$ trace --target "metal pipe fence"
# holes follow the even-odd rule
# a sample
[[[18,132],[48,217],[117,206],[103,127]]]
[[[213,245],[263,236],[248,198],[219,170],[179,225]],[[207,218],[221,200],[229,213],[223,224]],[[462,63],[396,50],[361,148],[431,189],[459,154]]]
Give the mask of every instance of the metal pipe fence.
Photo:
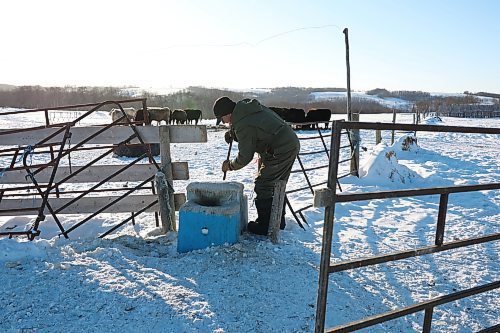
[[[444,242],[446,218],[448,207],[448,199],[450,194],[500,189],[500,182],[495,182],[484,184],[441,187],[388,191],[337,194],[338,170],[340,146],[340,134],[344,129],[353,130],[357,129],[374,130],[398,130],[463,133],[500,134],[500,128],[489,128],[425,125],[378,123],[333,121],[327,189],[316,190],[314,200],[316,207],[325,207],[324,223],[319,278],[316,314],[315,332],[349,332],[368,327],[424,310],[423,333],[430,332],[432,323],[432,315],[434,307],[460,299],[500,288],[500,280],[426,301],[331,328],[325,330],[325,324],[329,277],[333,273],[415,257],[500,240],[500,233],[494,233],[457,241]],[[334,264],[330,264],[332,245],[335,207],[337,203],[379,199],[411,197],[425,195],[440,195],[434,245],[421,247],[405,251],[399,251],[360,259],[344,261]],[[497,332],[500,325],[484,329],[484,332]]]

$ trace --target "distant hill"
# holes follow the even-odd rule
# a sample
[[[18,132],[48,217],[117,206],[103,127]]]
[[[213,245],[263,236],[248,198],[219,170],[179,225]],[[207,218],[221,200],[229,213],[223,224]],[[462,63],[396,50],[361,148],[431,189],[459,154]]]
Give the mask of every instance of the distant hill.
[[[17,87],[18,86],[5,84],[0,84],[0,91],[11,91],[16,89]]]
[[[243,98],[256,98],[265,105],[269,106],[304,109],[323,108],[330,109],[332,113],[341,114],[346,113],[347,93],[345,88],[332,87],[328,88],[283,87],[263,89],[239,90],[219,89],[193,86],[182,89],[158,92],[126,87],[69,87],[16,86],[5,84],[0,84],[0,107],[34,108],[51,107],[66,105],[94,103],[107,100],[121,100],[129,98],[147,98],[147,106],[167,106],[174,109],[179,108],[196,108],[201,110],[204,120],[213,117],[212,107],[215,100],[220,97],[225,95],[235,100],[239,100]],[[427,109],[441,105],[457,105],[482,104],[499,105],[496,97],[500,94],[482,93],[447,94],[437,95],[421,91],[392,91],[382,88],[377,88],[366,92],[352,91],[351,108],[356,113],[385,113],[392,112],[394,108],[400,112],[410,112],[418,103]],[[133,107],[141,108],[140,101]],[[479,96],[489,96],[480,98]]]
[[[496,98],[500,98],[500,94],[484,92],[480,92],[476,93],[472,93],[471,95],[487,97]]]
[[[431,97],[430,93],[421,91],[389,91],[383,88],[377,88],[372,90],[367,91],[366,94],[371,95],[377,96],[383,98],[397,98],[402,99],[408,101],[415,102],[423,100],[427,100]]]

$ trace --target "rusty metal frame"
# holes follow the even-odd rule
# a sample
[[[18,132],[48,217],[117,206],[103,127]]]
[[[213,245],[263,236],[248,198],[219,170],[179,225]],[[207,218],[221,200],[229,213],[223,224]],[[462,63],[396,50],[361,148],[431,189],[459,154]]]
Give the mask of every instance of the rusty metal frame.
[[[32,226],[28,231],[29,232],[28,236],[29,240],[32,240],[41,233],[38,231],[39,223],[45,219],[45,215],[43,213],[46,207],[54,218],[55,222],[62,232],[64,229],[51,206],[48,200],[52,184],[54,181],[58,166],[61,159],[65,144],[71,135],[69,131],[71,127],[69,125],[65,125],[62,129],[64,129],[64,138],[60,145],[60,148],[57,156],[49,165],[54,166],[45,192],[43,192],[30,168],[27,164],[27,154],[24,155],[23,160],[23,164],[26,169],[27,175],[35,186],[37,191],[42,198],[42,202],[39,208],[37,217]],[[56,135],[57,134],[53,134],[41,141],[40,144],[42,144]],[[58,134],[63,130],[59,130],[54,133]]]
[[[306,190],[309,189],[312,194],[314,194],[314,189],[329,182],[325,181],[312,184],[306,172],[310,171],[329,168],[329,164],[308,168],[306,168],[303,163],[300,156],[326,153],[327,158],[330,159],[330,155],[329,150],[324,139],[324,135],[321,133],[321,129],[317,125],[318,136],[304,137],[299,137],[299,140],[304,140],[321,139],[324,149],[315,151],[299,152],[297,159],[300,169],[291,170],[291,173],[302,173],[306,180],[307,186],[306,186],[285,191],[285,195]],[[308,225],[308,223],[302,211],[304,211],[314,206],[310,204],[295,210],[286,196],[286,203],[298,224],[303,228],[302,224],[299,220],[297,215],[299,215],[303,222]],[[342,149],[349,148],[353,151],[352,143],[350,138],[350,134],[348,131],[338,132],[342,135],[347,135],[350,144],[340,147]],[[349,162],[352,158],[352,154],[348,159],[338,163]],[[342,190],[340,182],[337,179],[337,185],[340,191]],[[351,175],[353,173],[348,173],[341,178]],[[358,171],[356,169],[356,176]],[[311,122],[306,124],[312,124]],[[332,134],[333,132],[333,126],[332,128]]]
[[[495,281],[491,283],[447,295],[399,309],[373,316],[325,330],[325,323],[329,275],[332,273],[424,255],[487,242],[498,241],[500,237],[500,233],[496,233],[458,241],[444,242],[446,215],[449,194],[488,190],[500,190],[500,182],[486,184],[428,188],[418,189],[343,194],[337,194],[335,183],[339,180],[338,171],[340,143],[340,136],[333,133],[340,133],[342,129],[399,130],[441,132],[490,134],[500,134],[500,128],[488,128],[448,126],[398,124],[334,121],[332,125],[332,132],[327,191],[328,195],[325,207],[324,223],[317,299],[315,332],[348,332],[368,327],[410,314],[425,310],[423,326],[423,333],[431,332],[432,312],[436,306],[473,295],[500,288],[500,281]],[[334,264],[330,264],[333,233],[335,208],[336,203],[412,196],[433,195],[440,194],[440,200],[436,228],[435,245],[403,251],[395,252],[365,258],[345,261]],[[495,332],[500,325],[484,329],[484,332]]]
[[[21,193],[3,195],[9,191],[19,191],[25,189],[36,189],[38,194],[42,197],[42,203],[38,209],[38,216],[29,231],[19,231],[1,232],[0,236],[11,236],[27,235],[31,241],[40,233],[38,229],[39,224],[45,217],[43,213],[46,206],[60,229],[60,234],[67,238],[69,233],[109,207],[127,196],[136,190],[149,189],[155,194],[155,188],[152,184],[150,187],[143,186],[148,182],[153,182],[153,176],[138,185],[127,189],[119,189],[126,192],[80,222],[65,230],[59,220],[57,216],[62,210],[90,193],[106,191],[110,191],[114,189],[97,189],[104,183],[147,156],[150,162],[160,171],[160,167],[152,155],[150,145],[145,143],[135,126],[136,122],[131,121],[126,115],[121,103],[142,102],[143,109],[147,111],[146,98],[116,101],[108,101],[97,103],[72,105],[49,108],[34,109],[3,113],[2,115],[36,112],[44,111],[45,115],[46,125],[42,126],[4,131],[2,134],[10,134],[48,128],[58,128],[55,132],[33,146],[37,148],[50,148],[40,153],[50,153],[52,160],[48,163],[39,164],[35,166],[27,165],[27,154],[22,154],[23,166],[18,167],[14,166],[22,150],[33,149],[29,146],[13,148],[0,150],[0,153],[12,152],[12,159],[9,170],[25,169],[34,186],[13,187],[8,189],[2,189],[0,198],[8,196],[24,196]],[[57,197],[59,193],[59,186],[113,152],[117,145],[124,144],[135,138],[141,143],[133,144],[146,146],[146,153],[124,166],[89,189],[78,191],[72,191],[80,194],[55,211],[50,205],[49,195],[55,188]],[[82,120],[105,105],[114,105],[121,110],[122,116],[111,123],[104,126],[72,147],[65,149],[66,142],[71,138],[70,129]],[[59,182],[54,182],[59,162],[66,155],[69,159],[72,152],[90,149],[109,149]],[[133,130],[134,134],[117,144],[95,147],[82,147],[95,137],[123,121]],[[64,110],[85,107],[92,106],[91,110],[85,112],[73,121],[55,124],[50,124],[48,110]],[[36,181],[36,175],[47,167],[53,167],[50,178],[49,183],[41,185]],[[112,228],[100,237],[107,235],[130,220],[134,223],[134,217],[148,209],[157,202],[157,200],[135,213],[117,226]],[[62,142],[52,143],[46,143],[64,131],[65,135]],[[56,158],[53,149],[56,144],[60,147]],[[28,209],[10,209],[17,211],[31,211],[35,209]],[[158,225],[158,213],[155,211],[155,218]],[[145,112],[145,120],[148,120],[147,112]]]

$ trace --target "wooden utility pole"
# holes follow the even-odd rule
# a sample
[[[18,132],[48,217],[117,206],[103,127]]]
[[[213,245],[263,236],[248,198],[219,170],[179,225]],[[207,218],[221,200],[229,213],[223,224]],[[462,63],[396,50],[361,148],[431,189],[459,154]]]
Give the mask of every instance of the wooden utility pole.
[[[342,31],[345,35],[346,53],[347,79],[347,107],[348,121],[359,121],[359,112],[353,113],[351,107],[351,99],[350,76],[349,46],[348,31],[347,27]],[[359,130],[355,129],[350,131],[351,149],[351,155],[350,170],[351,174],[359,175],[358,168],[359,170]],[[340,135],[340,133],[337,134]]]

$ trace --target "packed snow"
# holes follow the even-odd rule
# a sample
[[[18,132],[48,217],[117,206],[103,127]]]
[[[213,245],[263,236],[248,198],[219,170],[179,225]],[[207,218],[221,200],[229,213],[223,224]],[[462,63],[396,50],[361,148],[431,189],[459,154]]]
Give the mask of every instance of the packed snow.
[[[25,237],[0,238],[0,332],[314,332],[314,326],[324,212],[320,207],[303,211],[308,223],[302,230],[287,210],[287,228],[280,233],[280,242],[276,246],[267,238],[244,233],[238,243],[179,254],[176,250],[176,232],[158,236],[153,214],[144,214],[136,219],[136,226],[127,225],[107,239],[96,239],[97,235],[123,219],[119,214],[99,216],[76,231],[69,240],[57,236],[58,228],[49,216],[40,226],[41,236],[30,243]],[[500,279],[498,241],[490,243],[334,274],[330,278],[326,327],[331,327]],[[395,145],[390,144],[391,132],[383,131],[383,143],[376,145],[373,131],[361,131],[361,178],[348,177],[341,180],[343,192],[353,192],[500,182],[498,135],[419,132],[407,151],[400,148],[408,133],[396,133]],[[439,196],[425,196],[337,204],[331,261],[339,261],[430,245],[434,242]],[[450,195],[445,240],[449,241],[496,233],[500,230],[500,191],[485,191]],[[434,308],[433,332],[471,332],[498,324],[500,319],[500,292],[496,290]],[[182,192],[190,181],[222,181],[221,162],[225,159],[228,147],[223,138],[224,130],[214,126],[214,120],[205,120],[208,130],[208,142],[197,144],[172,144],[173,161],[189,161],[190,180],[174,182],[176,192]],[[422,332],[423,312],[367,328],[363,332]],[[254,220],[256,213],[252,201],[254,176],[257,165],[255,161],[242,170],[228,173],[227,180],[242,182],[249,199],[249,217]],[[440,120],[426,120],[429,124],[500,127],[500,119],[458,119],[445,117]],[[0,118],[0,129],[36,123],[36,118],[26,123],[27,114]],[[29,227],[33,217],[0,217],[0,230],[14,225]],[[299,191],[290,196],[293,207],[300,208],[312,202],[311,191]],[[328,158],[323,154],[304,155],[303,162],[310,167],[328,164]],[[321,140],[301,140],[301,151],[317,151],[323,148]],[[288,184],[288,190],[305,186],[305,177],[300,173],[293,173]],[[308,174],[314,184],[325,181],[328,169],[322,168]],[[391,121],[392,115],[362,115],[361,121]],[[63,224],[72,225],[83,217],[70,215],[63,218]],[[96,122],[109,121],[107,113],[96,113]],[[299,137],[317,136],[317,132],[299,130]],[[412,122],[411,115],[398,115],[398,122]],[[110,157],[106,162],[123,163],[124,158]],[[86,155],[71,162],[85,164]],[[329,130],[322,130],[329,148]],[[342,165],[339,174],[347,171],[349,165]],[[238,151],[234,145],[232,156]]]

